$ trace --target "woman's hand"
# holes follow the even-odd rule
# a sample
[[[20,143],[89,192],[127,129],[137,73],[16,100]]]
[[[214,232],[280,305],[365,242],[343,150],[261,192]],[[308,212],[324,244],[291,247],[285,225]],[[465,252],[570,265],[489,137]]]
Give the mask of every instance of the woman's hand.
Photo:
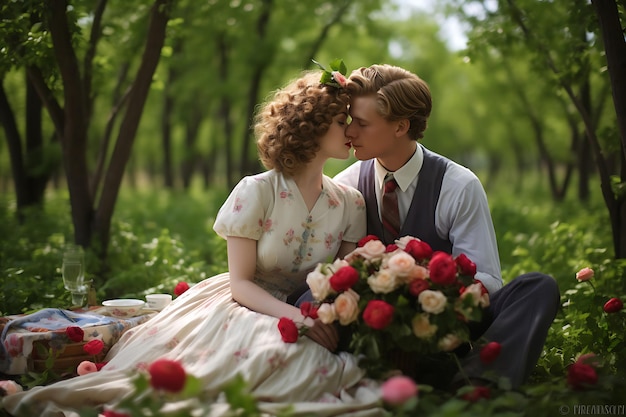
[[[339,340],[339,335],[336,327],[332,324],[325,324],[318,319],[314,320],[308,319],[305,323],[309,328],[305,334],[309,338],[332,352],[335,352],[337,348]],[[309,322],[313,321],[312,324]]]

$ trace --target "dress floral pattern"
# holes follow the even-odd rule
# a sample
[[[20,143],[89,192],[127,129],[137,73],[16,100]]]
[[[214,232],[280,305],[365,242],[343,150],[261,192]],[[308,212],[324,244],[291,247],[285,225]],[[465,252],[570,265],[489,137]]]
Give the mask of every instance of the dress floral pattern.
[[[239,374],[245,378],[264,413],[271,416],[290,406],[296,415],[337,416],[380,416],[386,413],[380,406],[377,383],[365,378],[353,355],[343,352],[334,354],[304,336],[293,344],[284,343],[277,328],[278,319],[252,311],[236,303],[231,297],[228,272],[197,283],[149,321],[126,332],[108,354],[109,363],[101,371],[7,397],[3,404],[13,415],[73,416],[72,411],[88,405],[114,403],[129,391],[131,374],[159,358],[164,357],[181,361],[186,370],[202,380],[205,392],[216,399],[211,416],[228,415],[219,393],[221,386]],[[316,264],[333,258],[342,240],[355,242],[365,234],[365,204],[359,191],[336,184],[328,177],[323,178],[323,191],[312,209],[308,210],[294,181],[274,171],[244,178],[235,188],[218,213],[213,229],[221,236],[240,236],[258,240],[255,282],[281,300],[305,281],[307,274]]]

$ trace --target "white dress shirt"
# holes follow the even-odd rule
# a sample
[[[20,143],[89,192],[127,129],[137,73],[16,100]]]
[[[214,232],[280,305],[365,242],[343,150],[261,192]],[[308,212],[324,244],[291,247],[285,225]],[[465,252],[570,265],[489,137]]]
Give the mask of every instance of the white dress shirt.
[[[477,265],[476,279],[480,280],[491,295],[502,287],[501,269],[495,233],[486,194],[477,176],[470,170],[450,160],[444,176],[435,214],[436,223],[435,227],[438,234],[442,239],[449,239],[452,244],[452,255],[456,257],[462,252]],[[403,224],[414,196],[424,156],[422,148],[418,145],[415,153],[405,165],[393,173],[398,185],[398,203],[401,223]],[[336,181],[356,188],[358,184],[361,161],[357,161],[334,177]],[[376,196],[380,210],[385,175],[389,172],[376,160],[375,165],[375,174]]]

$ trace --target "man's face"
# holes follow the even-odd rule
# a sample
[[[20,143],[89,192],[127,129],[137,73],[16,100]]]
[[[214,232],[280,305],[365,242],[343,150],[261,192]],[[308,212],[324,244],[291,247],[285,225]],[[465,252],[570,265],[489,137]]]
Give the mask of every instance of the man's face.
[[[354,152],[355,157],[361,160],[365,160],[375,158],[384,159],[392,155],[395,147],[394,145],[398,139],[397,134],[398,123],[388,121],[378,114],[376,110],[376,95],[369,95],[354,98],[351,103],[349,112],[352,120],[346,129],[346,136],[351,142]]]

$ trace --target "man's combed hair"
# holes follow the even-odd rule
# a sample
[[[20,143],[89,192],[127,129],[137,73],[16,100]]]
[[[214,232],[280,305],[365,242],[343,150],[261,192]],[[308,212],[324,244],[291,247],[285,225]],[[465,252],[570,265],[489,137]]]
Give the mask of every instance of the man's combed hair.
[[[406,119],[410,120],[409,136],[415,140],[423,138],[432,107],[432,100],[428,84],[416,75],[402,68],[385,64],[359,68],[351,73],[347,89],[353,99],[360,96],[377,95],[377,111],[384,119],[392,121]]]
[[[349,102],[349,98],[345,89],[320,84],[320,72],[306,72],[304,76],[292,82],[276,92],[272,99],[263,104],[256,115],[254,128],[257,140],[257,147],[260,159],[264,166],[268,169],[273,169],[291,176],[313,159],[320,147],[318,139],[327,132],[335,116],[345,110]]]

